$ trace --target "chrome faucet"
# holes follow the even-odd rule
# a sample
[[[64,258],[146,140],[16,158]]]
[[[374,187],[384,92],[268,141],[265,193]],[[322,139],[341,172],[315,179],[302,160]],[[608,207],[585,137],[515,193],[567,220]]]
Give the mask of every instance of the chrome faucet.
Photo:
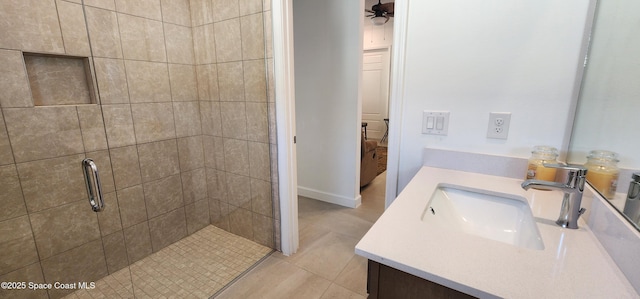
[[[584,188],[587,169],[582,166],[572,165],[550,164],[543,164],[544,167],[551,168],[555,168],[567,171],[567,177],[565,183],[552,182],[539,180],[526,180],[521,184],[522,188],[526,190],[537,187],[541,189],[548,189],[559,190],[564,192],[563,200],[559,217],[556,223],[560,226],[571,229],[578,229],[577,220],[587,210],[580,207]]]
[[[631,220],[631,222],[640,227],[640,172],[632,173],[632,180],[630,184],[625,205],[624,206],[623,212],[626,217]]]

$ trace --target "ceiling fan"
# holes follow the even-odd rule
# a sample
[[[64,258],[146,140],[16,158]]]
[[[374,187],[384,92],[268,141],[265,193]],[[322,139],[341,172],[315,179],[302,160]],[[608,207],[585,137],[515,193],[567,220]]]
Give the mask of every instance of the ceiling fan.
[[[372,23],[377,26],[383,25],[388,21],[390,17],[393,17],[394,13],[394,2],[391,2],[382,4],[380,0],[379,0],[378,4],[373,5],[370,10],[366,9],[365,10],[366,13],[370,13],[365,17],[371,17]]]

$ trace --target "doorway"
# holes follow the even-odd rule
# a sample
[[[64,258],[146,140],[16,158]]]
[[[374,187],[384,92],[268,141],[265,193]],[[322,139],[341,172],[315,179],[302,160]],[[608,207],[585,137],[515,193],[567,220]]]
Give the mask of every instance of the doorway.
[[[311,24],[317,27],[326,29],[318,34],[341,32],[338,41],[356,41],[355,50],[341,48],[332,43],[333,47],[327,47],[322,37],[309,34],[301,34],[312,38],[302,46],[308,47],[313,55],[303,61],[314,66],[310,68],[320,80],[310,81],[308,86],[298,81],[297,76],[300,72],[293,64],[294,55],[293,0],[272,1],[273,20],[274,68],[276,99],[276,125],[278,129],[278,158],[281,223],[281,249],[286,256],[295,253],[298,247],[298,225],[297,221],[298,175],[297,155],[309,152],[300,147],[300,143],[304,136],[297,131],[300,127],[296,128],[296,115],[295,90],[310,86],[314,87],[317,94],[323,94],[328,90],[345,90],[344,80],[336,80],[336,74],[349,74],[358,80],[358,84],[362,83],[362,73],[363,33],[361,29],[364,1],[348,4],[341,2],[331,5],[323,5],[321,10],[332,9],[330,13],[336,21],[330,22],[319,21]],[[352,144],[354,148],[348,148],[343,152],[349,152],[349,157],[337,159],[344,165],[348,165],[346,176],[350,183],[351,189],[346,191],[359,199],[360,193],[357,174],[349,172],[358,169],[360,157],[360,147],[359,140],[362,116],[361,102],[353,105],[355,111],[350,112],[349,128],[346,132],[350,141],[343,144]],[[346,67],[340,72],[319,76],[318,73],[326,69],[329,63],[338,63],[341,67],[353,62],[359,62],[355,69]],[[361,30],[353,37],[339,30],[348,30],[349,26],[344,26],[346,21]],[[361,89],[357,89],[352,97],[337,99],[343,102],[362,98]],[[319,58],[331,54],[339,54],[327,63],[318,63]],[[337,98],[328,96],[323,98],[317,98],[315,103],[329,103]],[[310,115],[309,119],[329,117],[325,114]],[[326,142],[325,135],[315,137],[318,143]],[[296,27],[296,39],[303,28]],[[330,133],[343,134],[345,130],[335,130]],[[335,80],[330,84],[324,84],[326,79]],[[295,1],[297,6],[304,1]],[[296,60],[302,58],[296,53]],[[341,169],[333,174],[343,173]],[[296,76],[296,81],[294,85],[294,72]],[[390,159],[394,150],[390,150]],[[353,12],[358,12],[355,18]],[[389,192],[387,187],[387,198]]]
[[[362,122],[367,124],[367,138],[381,141],[387,132],[388,127],[389,73],[389,48],[380,48],[376,49],[365,50],[363,56],[363,68],[362,91],[363,96],[362,105]]]

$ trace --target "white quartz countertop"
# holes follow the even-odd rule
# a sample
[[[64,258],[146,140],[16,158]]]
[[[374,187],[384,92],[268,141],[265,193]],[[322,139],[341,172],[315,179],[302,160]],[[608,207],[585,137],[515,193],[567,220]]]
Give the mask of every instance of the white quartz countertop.
[[[366,258],[480,298],[638,298],[639,296],[584,222],[579,220],[579,229],[566,229],[555,225],[562,199],[562,192],[556,191],[523,190],[520,186],[523,180],[429,167],[423,167],[356,246],[356,253]],[[544,244],[544,250],[528,249],[463,233],[449,229],[429,226],[420,220],[427,206],[431,195],[440,183],[445,183],[518,195],[527,198]]]

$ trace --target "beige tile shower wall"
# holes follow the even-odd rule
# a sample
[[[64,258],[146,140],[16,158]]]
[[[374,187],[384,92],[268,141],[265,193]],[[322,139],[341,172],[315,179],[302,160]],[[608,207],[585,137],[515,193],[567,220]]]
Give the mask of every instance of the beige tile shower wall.
[[[274,198],[270,151],[275,148],[269,129],[269,112],[273,112],[273,101],[268,97],[267,58],[264,43],[264,7],[262,1],[94,0],[77,1],[53,0],[6,0],[0,3],[0,61],[4,67],[0,73],[0,187],[0,280],[44,282],[94,280],[123,268],[211,223],[267,246],[274,247]],[[88,55],[90,39],[101,105],[34,106],[21,51],[50,54]],[[92,212],[87,202],[80,162],[85,157],[93,158],[100,169],[107,209],[99,214]],[[66,292],[35,291],[33,295],[56,298]],[[17,295],[0,291],[1,298]],[[83,9],[87,18],[87,27],[81,18]]]
[[[265,3],[261,0],[190,0],[193,30],[194,50],[200,105],[209,205],[212,224],[275,249],[279,242],[276,238],[276,218],[274,201],[277,201],[277,182],[271,178],[277,176],[277,170],[272,168],[271,152],[275,147],[275,129],[270,130],[270,113],[274,107],[268,96],[267,64],[271,46],[265,43],[265,24],[270,24],[270,2]]]

